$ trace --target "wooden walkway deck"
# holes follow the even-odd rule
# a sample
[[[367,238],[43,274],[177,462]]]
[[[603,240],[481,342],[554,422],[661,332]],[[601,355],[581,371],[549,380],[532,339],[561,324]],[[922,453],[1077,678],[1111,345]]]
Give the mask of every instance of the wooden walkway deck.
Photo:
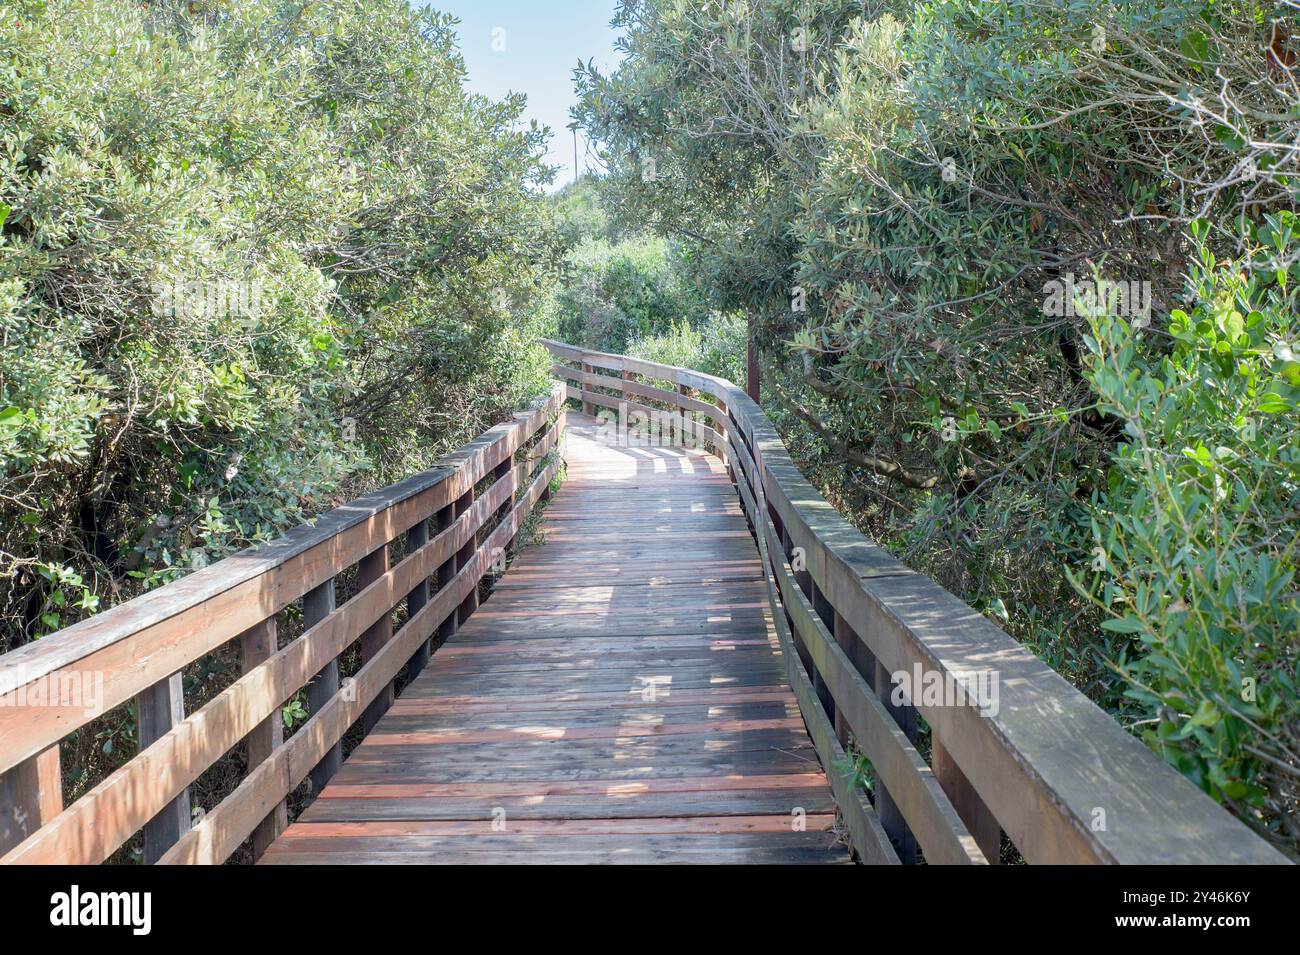
[[[543,515],[544,541],[523,551],[490,597],[434,656],[310,807],[266,852],[266,864],[340,863],[655,862],[848,863],[849,854],[834,831],[835,806],[785,674],[768,608],[759,555],[722,462],[699,450],[617,447],[597,440],[595,418],[569,415],[566,481]]]

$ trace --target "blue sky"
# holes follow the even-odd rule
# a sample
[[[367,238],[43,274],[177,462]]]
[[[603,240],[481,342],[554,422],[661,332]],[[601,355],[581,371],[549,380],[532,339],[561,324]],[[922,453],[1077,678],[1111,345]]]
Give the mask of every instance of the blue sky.
[[[552,128],[548,162],[561,167],[553,187],[560,187],[573,179],[574,150],[573,135],[566,127],[570,121],[569,110],[574,101],[571,73],[578,60],[593,59],[598,67],[609,68],[619,59],[613,45],[617,35],[608,25],[616,7],[616,0],[432,0],[428,5],[456,16],[461,22],[457,32],[469,75],[469,88],[497,100],[512,91],[528,94],[527,116]],[[587,148],[579,133],[579,166],[585,169],[589,162],[585,155]]]

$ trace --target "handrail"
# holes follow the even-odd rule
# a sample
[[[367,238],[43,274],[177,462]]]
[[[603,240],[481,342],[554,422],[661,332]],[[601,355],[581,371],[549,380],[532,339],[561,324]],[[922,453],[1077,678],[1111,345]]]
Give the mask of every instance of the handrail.
[[[900,563],[854,528],[803,477],[760,407],[731,381],[684,368],[543,341],[557,362],[552,373],[566,381],[566,396],[591,412],[597,408],[706,417],[705,440],[725,458],[761,549],[779,638],[796,652],[786,654],[793,687],[858,852],[865,860],[890,861],[880,847],[876,819],[902,861],[915,861],[918,847],[927,862],[997,862],[1003,833],[1030,863],[1287,863],[1286,858],[1161,760],[1093,703],[992,622],[931,580]],[[866,816],[848,789],[838,756],[852,741],[876,774],[874,813]],[[918,716],[929,726],[929,760],[925,760]],[[675,392],[646,385],[637,378],[672,383]]]
[[[474,611],[480,581],[510,544],[559,469],[557,447],[564,428],[563,388],[558,385],[531,406],[418,475],[349,503],[265,545],[247,550],[0,657],[0,854],[3,863],[50,862],[81,864],[103,861],[143,828],[146,861],[222,863],[252,834],[256,855],[285,827],[284,799],[310,774],[317,791],[340,764],[342,736],[358,721],[367,730],[391,700],[393,683],[404,667],[411,677],[423,667],[432,649]],[[135,698],[139,706],[140,753],[66,808],[61,805],[58,742],[100,715]],[[238,640],[244,675],[196,711],[185,715],[179,677],[182,668]],[[241,741],[248,740],[250,774],[192,829],[186,790],[218,760]],[[279,708],[306,688],[311,717],[285,741]],[[304,633],[278,650],[276,616],[301,600]],[[359,641],[363,666],[350,680],[339,682],[338,657]],[[336,606],[335,577],[356,565],[358,592]],[[72,692],[94,680],[96,707],[86,707]],[[401,560],[390,566],[390,545],[405,534]],[[394,634],[391,614],[403,603],[407,622]]]

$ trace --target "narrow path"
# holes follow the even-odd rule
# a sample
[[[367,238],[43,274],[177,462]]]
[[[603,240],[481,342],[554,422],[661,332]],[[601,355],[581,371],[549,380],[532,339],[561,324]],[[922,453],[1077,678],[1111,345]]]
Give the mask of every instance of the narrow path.
[[[661,862],[845,863],[849,856],[832,831],[835,805],[784,673],[766,599],[758,553],[722,463],[710,454],[674,448],[624,448],[599,442],[593,418],[569,415],[568,478],[543,515],[544,542],[525,549],[488,599],[413,682],[318,798],[267,852],[264,863]]]

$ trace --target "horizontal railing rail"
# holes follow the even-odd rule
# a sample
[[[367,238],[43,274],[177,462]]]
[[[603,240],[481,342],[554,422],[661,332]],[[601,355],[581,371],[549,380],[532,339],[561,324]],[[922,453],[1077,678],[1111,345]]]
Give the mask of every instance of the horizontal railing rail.
[[[286,798],[309,776],[317,793],[341,763],[343,735],[355,724],[368,731],[391,701],[396,677],[418,673],[434,650],[477,606],[479,584],[509,547],[558,472],[564,389],[559,385],[525,411],[440,460],[433,469],[339,507],[263,546],[252,548],[0,657],[0,863],[88,863],[104,861],[143,829],[144,861],[221,863],[251,837],[255,857],[287,824]],[[62,805],[59,742],[106,712],[135,700],[140,752],[68,806]],[[192,713],[184,712],[182,670],[225,646],[239,648],[243,675]],[[248,746],[248,775],[193,826],[187,790],[214,764],[242,742]],[[281,707],[305,688],[309,718],[285,740]],[[303,634],[280,647],[276,621],[292,604],[301,610]],[[341,682],[339,657],[359,644],[361,669]],[[355,593],[338,603],[336,579],[355,568]],[[93,684],[95,706],[87,707],[75,690]],[[401,605],[406,621],[394,633],[393,614]],[[400,539],[401,560],[391,560]]]
[[[1285,863],[1287,859],[1165,763],[1092,702],[979,612],[898,561],[855,529],[803,477],[760,407],[732,382],[696,371],[547,341],[566,395],[589,412],[649,417],[667,414],[708,421],[696,430],[729,466],[763,558],[774,620],[805,722],[828,775],[856,852],[867,862],[996,863],[1001,857],[1003,833],[1029,863]],[[873,804],[847,766],[852,751],[866,757],[874,774]]]

